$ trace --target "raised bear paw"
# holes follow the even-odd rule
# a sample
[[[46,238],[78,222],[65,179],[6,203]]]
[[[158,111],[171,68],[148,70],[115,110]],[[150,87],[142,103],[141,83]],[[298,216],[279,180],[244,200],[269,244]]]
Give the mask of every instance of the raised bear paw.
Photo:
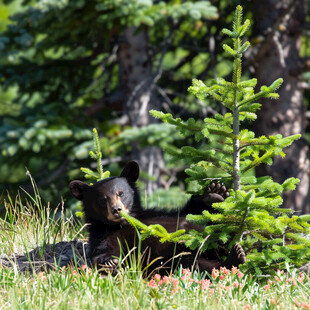
[[[205,190],[203,196],[203,202],[207,205],[209,205],[213,203],[222,202],[228,197],[229,197],[229,193],[224,184],[213,182],[209,184],[209,185]]]
[[[229,255],[223,264],[223,267],[230,269],[234,266],[234,267],[238,267],[240,264],[244,264],[246,261],[246,255],[243,249],[239,243],[236,243],[233,247]]]

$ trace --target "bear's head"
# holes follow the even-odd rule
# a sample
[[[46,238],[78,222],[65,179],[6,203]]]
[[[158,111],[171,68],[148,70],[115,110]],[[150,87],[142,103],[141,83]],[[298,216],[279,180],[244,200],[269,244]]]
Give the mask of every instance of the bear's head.
[[[131,160],[124,168],[119,177],[110,177],[100,181],[92,185],[89,185],[81,181],[76,180],[71,182],[69,186],[72,195],[77,199],[82,201],[84,209],[86,220],[98,221],[113,225],[118,224],[122,224],[126,222],[119,212],[124,212],[136,217],[141,212],[140,198],[135,183],[139,176],[139,167],[137,163]]]

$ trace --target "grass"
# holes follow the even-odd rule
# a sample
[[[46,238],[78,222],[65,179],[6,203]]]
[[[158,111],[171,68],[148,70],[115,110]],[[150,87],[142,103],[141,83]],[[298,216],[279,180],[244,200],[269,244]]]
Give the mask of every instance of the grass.
[[[236,269],[231,271],[225,270],[215,271],[211,276],[211,281],[196,272],[192,274],[187,270],[180,269],[171,275],[163,278],[157,275],[150,279],[143,279],[141,271],[137,271],[135,267],[128,266],[120,271],[118,275],[114,277],[108,275],[105,279],[95,270],[85,266],[81,268],[72,266],[56,270],[26,274],[19,272],[17,268],[0,268],[0,309],[140,309],[295,309],[310,309],[310,282],[306,275],[302,275],[292,268],[285,272],[278,271],[275,277],[258,278],[254,275],[247,275]],[[85,228],[82,223],[77,223],[71,218],[65,217],[62,206],[52,212],[50,208],[43,206],[37,188],[35,194],[23,200],[20,195],[13,200],[8,196],[4,204],[7,210],[5,218],[0,220],[0,253],[8,255],[18,252],[26,252],[38,246],[43,250],[46,244],[86,237]]]

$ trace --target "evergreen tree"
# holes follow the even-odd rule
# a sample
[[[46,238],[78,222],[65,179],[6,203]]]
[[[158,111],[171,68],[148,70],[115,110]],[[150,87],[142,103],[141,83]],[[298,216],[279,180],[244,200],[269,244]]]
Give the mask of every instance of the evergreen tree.
[[[179,242],[183,240],[192,249],[200,247],[202,251],[216,249],[220,240],[230,249],[236,242],[240,242],[246,251],[248,260],[247,267],[255,269],[256,273],[260,273],[276,266],[280,268],[285,261],[292,263],[302,263],[310,258],[309,241],[303,234],[309,233],[309,226],[310,215],[298,216],[290,216],[292,209],[284,209],[280,207],[283,202],[281,196],[286,190],[294,190],[299,180],[294,178],[287,179],[283,184],[276,183],[268,176],[257,178],[253,175],[253,169],[259,165],[264,164],[271,165],[275,156],[285,156],[283,149],[301,136],[299,135],[284,137],[280,135],[255,137],[254,133],[243,126],[256,119],[256,111],[262,106],[257,101],[261,98],[278,99],[277,90],[283,82],[280,77],[269,86],[262,86],[257,93],[254,89],[258,80],[242,78],[241,72],[242,58],[250,43],[242,40],[250,25],[249,20],[242,22],[242,6],[237,6],[235,13],[232,30],[223,29],[223,33],[232,40],[232,45],[224,44],[223,48],[233,59],[233,70],[232,81],[219,78],[206,84],[198,80],[193,80],[193,85],[189,88],[190,92],[202,100],[209,95],[222,104],[228,111],[225,115],[216,114],[214,118],[206,118],[202,120],[189,119],[186,121],[158,111],[151,111],[152,115],[176,127],[184,135],[193,135],[201,144],[200,149],[190,146],[183,146],[180,150],[171,148],[166,150],[175,157],[184,159],[191,164],[187,170],[190,192],[196,194],[203,194],[204,189],[215,179],[219,180],[232,189],[228,198],[223,203],[214,203],[212,207],[216,213],[205,211],[200,215],[188,215],[187,220],[206,227],[203,233],[193,231],[189,234],[183,236],[179,234],[174,241]],[[128,218],[130,222],[137,225],[136,220]],[[143,226],[144,232],[150,232]]]
[[[191,40],[198,38],[207,30],[200,20],[207,21],[217,17],[216,8],[207,1],[166,2],[130,0],[122,1],[83,0],[61,1],[26,1],[21,1],[22,9],[19,13],[12,16],[12,22],[0,36],[0,59],[1,63],[0,80],[5,88],[16,87],[15,102],[21,107],[14,115],[4,114],[0,120],[0,140],[1,144],[0,165],[0,183],[5,183],[0,189],[8,188],[10,184],[21,184],[25,179],[25,165],[32,173],[40,187],[56,188],[54,195],[58,197],[67,189],[68,180],[78,176],[78,167],[85,164],[91,144],[91,128],[96,127],[105,136],[101,141],[105,158],[114,157],[119,161],[126,161],[131,157],[137,159],[147,145],[156,148],[150,138],[145,138],[145,131],[154,134],[153,142],[158,140],[156,134],[165,129],[151,130],[161,126],[154,124],[148,131],[147,127],[152,120],[148,113],[148,107],[159,108],[163,99],[155,98],[158,94],[157,82],[167,67],[172,73],[171,65],[178,66],[178,62],[170,62],[165,60],[166,55],[182,60],[188,53],[182,45],[192,46]],[[133,129],[138,140],[132,141],[117,139],[124,129]],[[183,30],[194,24],[197,28],[191,35]],[[183,62],[193,61],[200,52],[195,51],[192,58]],[[188,78],[190,75],[186,70],[182,70]],[[156,151],[146,153],[151,156]],[[175,52],[182,56],[175,57]],[[143,132],[138,133],[141,126]],[[113,173],[118,169],[114,166]],[[145,175],[151,171],[145,170]],[[4,3],[12,3],[8,0]]]

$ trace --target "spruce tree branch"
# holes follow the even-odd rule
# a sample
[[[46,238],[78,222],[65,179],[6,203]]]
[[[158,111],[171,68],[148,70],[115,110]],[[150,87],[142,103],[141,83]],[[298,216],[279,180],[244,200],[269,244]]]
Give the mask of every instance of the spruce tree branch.
[[[266,151],[265,154],[260,157],[256,160],[252,162],[252,163],[242,170],[242,173],[244,173],[253,168],[254,168],[263,163],[263,161],[273,156],[273,151]]]
[[[238,108],[239,108],[244,105],[249,103],[254,102],[261,98],[262,97],[266,96],[267,94],[266,92],[260,91],[260,92],[253,95],[246,99],[245,99],[238,103]]]
[[[229,127],[225,124],[214,123],[206,121],[204,123],[211,126],[215,126],[225,128]]]
[[[241,144],[243,145],[239,147],[239,152],[243,149],[249,146],[256,146],[263,145],[265,146],[271,144],[269,140],[268,142],[259,142],[249,143]]]
[[[35,61],[27,59],[24,59],[23,65],[14,65],[16,71],[18,67],[19,69],[20,67],[23,71],[24,70],[28,67],[34,72],[50,68],[60,67],[65,68],[69,68],[73,66],[90,66],[91,61],[93,60],[102,53],[102,48],[101,46],[96,48],[90,56],[83,57],[71,59],[57,58],[59,59],[48,58],[46,57],[43,64],[39,64]],[[69,53],[66,55],[70,56]]]
[[[208,149],[216,151],[218,153],[220,153],[231,156],[232,154],[232,152],[226,151],[222,149],[219,149],[214,147],[210,147],[206,146],[206,149]]]
[[[238,236],[239,235],[238,239],[239,239],[240,242],[242,239],[243,234],[245,230],[245,226],[246,220],[247,219],[250,208],[250,206],[248,206],[245,211],[243,217],[242,215],[242,219],[238,230],[240,232],[236,235]]]
[[[218,164],[221,162],[227,165],[231,165],[230,164],[222,160],[214,159],[210,157],[208,158],[204,158],[203,160],[207,161],[213,164],[214,166],[215,167],[223,171],[224,172],[229,174],[232,175],[232,168],[229,170]]]
[[[283,234],[277,233],[279,234],[272,233],[274,234],[257,229],[253,229],[255,230],[245,230],[242,234],[242,236],[252,234],[252,232],[256,233],[256,232],[263,236],[264,237],[268,239],[282,239],[283,235]],[[295,233],[295,230],[293,229],[285,229],[284,235],[288,233]]]

